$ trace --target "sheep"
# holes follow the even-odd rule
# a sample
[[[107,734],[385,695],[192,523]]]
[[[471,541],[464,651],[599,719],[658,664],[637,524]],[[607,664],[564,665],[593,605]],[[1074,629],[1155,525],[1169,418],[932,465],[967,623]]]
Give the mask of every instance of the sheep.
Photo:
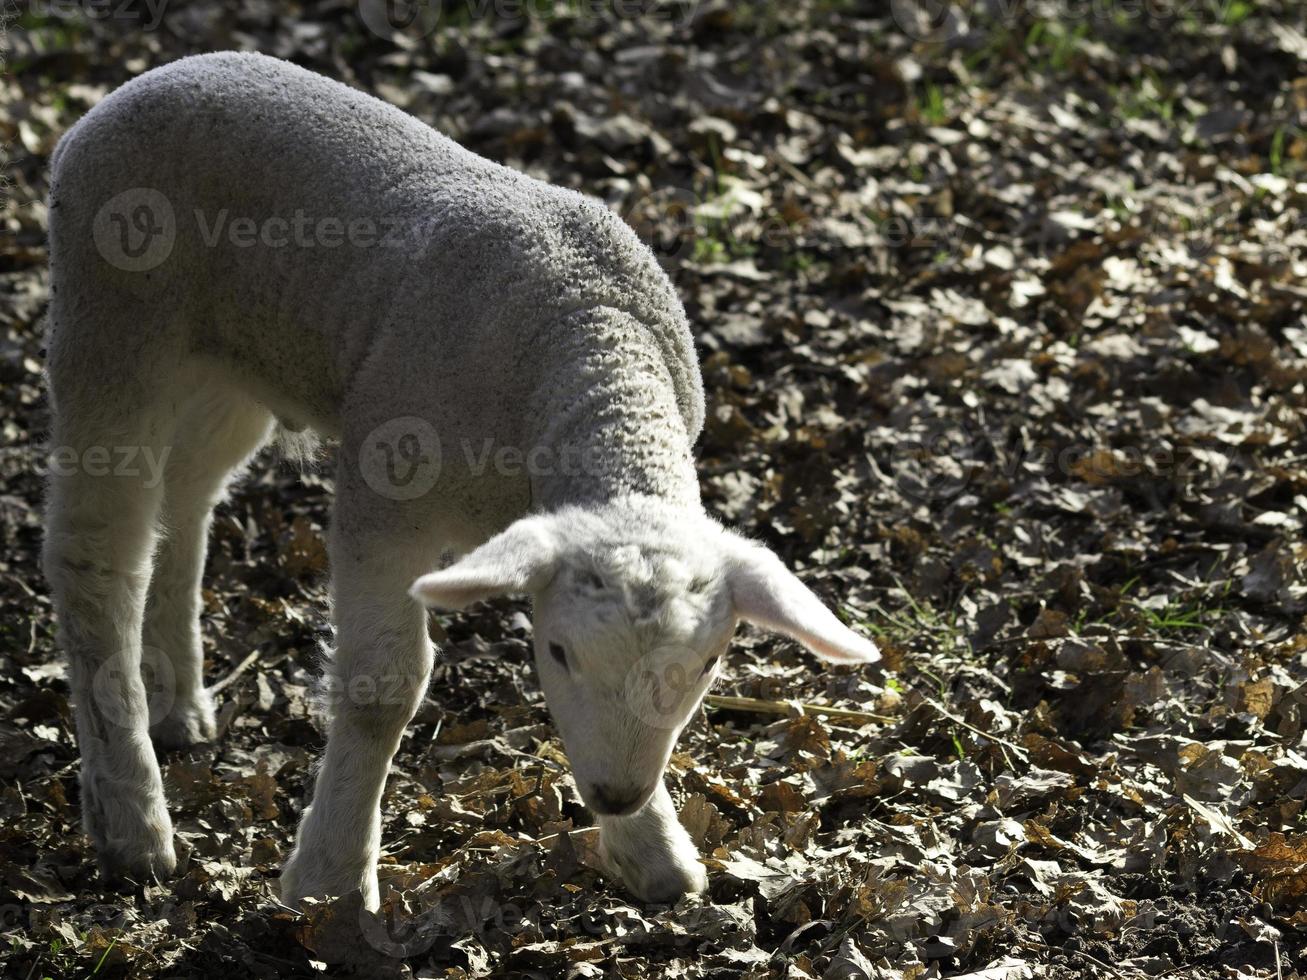
[[[336,646],[324,683],[331,701],[324,758],[279,882],[285,903],[360,890],[365,908],[379,907],[380,802],[389,764],[427,687],[434,657],[425,607],[456,609],[501,595],[533,598],[535,666],[584,802],[597,815],[604,862],[639,899],[664,902],[706,888],[704,869],[661,778],[676,739],[704,695],[739,620],[789,635],[829,662],[874,663],[876,646],[847,627],[768,550],[711,520],[702,505],[691,451],[704,421],[704,390],[684,309],[651,252],[604,204],[480,158],[395,107],[291,64],[257,54],[221,53],[180,59],[125,84],[79,120],[55,149],[49,202],[52,281],[47,365],[53,448],[43,560],[70,669],[80,754],[83,822],[106,874],[158,879],[176,870],[172,829],[154,752],[214,738],[214,702],[203,686],[199,593],[211,513],[232,479],[277,432],[309,431],[340,446],[328,542]],[[104,448],[129,447],[162,462],[161,480],[141,466],[110,472],[83,462]]]

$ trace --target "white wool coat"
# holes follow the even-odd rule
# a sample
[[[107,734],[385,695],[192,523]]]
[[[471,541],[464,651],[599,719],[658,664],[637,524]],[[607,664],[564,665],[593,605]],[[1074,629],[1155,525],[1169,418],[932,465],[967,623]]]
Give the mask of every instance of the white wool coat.
[[[687,504],[699,499],[689,450],[702,427],[705,401],[692,338],[675,290],[647,247],[602,203],[483,159],[387,103],[278,59],[243,52],[188,57],[144,74],[105,98],[64,137],[54,154],[50,200],[54,288],[65,291],[50,332],[52,374],[103,379],[105,396],[122,411],[182,362],[213,364],[293,429],[305,426],[343,440],[346,454],[390,420],[414,417],[430,423],[439,437],[440,481],[421,501],[404,501],[413,521],[462,551],[529,511],[635,492]],[[139,200],[152,202],[147,217],[173,236],[164,259],[143,272],[104,261],[105,211]],[[488,450],[548,451],[514,472],[483,466]]]

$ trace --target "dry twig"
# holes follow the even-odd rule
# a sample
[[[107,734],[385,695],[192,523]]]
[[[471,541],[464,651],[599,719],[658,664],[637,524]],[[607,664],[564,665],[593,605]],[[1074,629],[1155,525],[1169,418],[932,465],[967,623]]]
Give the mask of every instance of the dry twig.
[[[899,720],[889,716],[858,710],[841,708],[794,701],[785,701],[714,695],[707,695],[704,700],[705,705],[725,710],[775,715],[788,715],[796,708],[806,714],[820,715],[865,723],[875,722],[892,723]]]

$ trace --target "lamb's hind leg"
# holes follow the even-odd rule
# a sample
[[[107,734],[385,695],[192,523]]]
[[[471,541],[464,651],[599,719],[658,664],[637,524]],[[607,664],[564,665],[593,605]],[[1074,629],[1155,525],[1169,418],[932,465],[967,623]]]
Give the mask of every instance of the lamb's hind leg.
[[[191,397],[184,411],[163,470],[164,492],[159,543],[144,621],[144,645],[149,654],[160,659],[160,668],[171,672],[173,697],[162,715],[151,720],[150,736],[161,748],[178,748],[211,739],[215,735],[213,702],[203,685],[203,658],[199,621],[202,575],[213,508],[221,498],[232,475],[266,442],[272,429],[273,417],[264,407],[240,393],[215,382]]]
[[[158,412],[113,413],[64,385],[56,402],[43,564],[52,591],[62,644],[68,657],[81,764],[81,800],[84,824],[105,870],[141,879],[169,874],[175,866],[174,844],[159,770],[147,732],[151,707],[168,698],[167,688],[148,690],[142,679],[141,632],[160,489],[141,467],[124,464],[133,455],[162,456],[168,439],[166,414]]]

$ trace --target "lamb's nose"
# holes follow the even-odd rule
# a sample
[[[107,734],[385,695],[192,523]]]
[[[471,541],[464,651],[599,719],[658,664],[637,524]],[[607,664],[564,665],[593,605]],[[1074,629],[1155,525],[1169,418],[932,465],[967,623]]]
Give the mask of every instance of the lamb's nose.
[[[644,790],[604,783],[597,783],[592,786],[594,796],[597,802],[596,810],[605,815],[625,815],[634,810],[644,794]]]

